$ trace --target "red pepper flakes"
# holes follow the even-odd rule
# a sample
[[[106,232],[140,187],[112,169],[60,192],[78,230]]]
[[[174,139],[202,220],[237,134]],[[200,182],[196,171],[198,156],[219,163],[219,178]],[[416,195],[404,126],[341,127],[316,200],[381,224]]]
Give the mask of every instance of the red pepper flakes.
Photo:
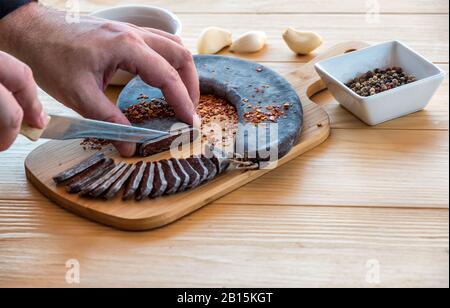
[[[281,110],[280,106],[272,105],[268,105],[270,106],[266,106],[266,108],[267,112],[263,112],[260,108],[256,107],[252,107],[254,108],[250,111],[244,114],[244,119],[248,122],[257,125],[263,122],[269,121],[273,122],[277,122],[279,118],[283,116],[285,112],[281,111]]]
[[[149,102],[144,101],[132,106],[128,108],[123,111],[125,115],[131,123],[141,123],[147,120],[158,118],[171,117],[175,116],[173,109],[166,103],[161,99],[154,99]]]

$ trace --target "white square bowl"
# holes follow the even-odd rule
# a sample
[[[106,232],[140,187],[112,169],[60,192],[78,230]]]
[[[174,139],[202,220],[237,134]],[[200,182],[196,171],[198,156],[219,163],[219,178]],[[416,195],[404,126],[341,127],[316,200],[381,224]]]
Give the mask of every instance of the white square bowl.
[[[332,94],[340,104],[368,125],[374,125],[419,111],[425,108],[445,78],[446,73],[429,61],[399,41],[393,41],[376,45],[319,62],[314,67]],[[389,67],[401,67],[407,74],[411,74],[417,77],[418,81],[368,97],[362,97],[347,87],[346,83],[368,71],[372,71],[378,68],[386,68]]]

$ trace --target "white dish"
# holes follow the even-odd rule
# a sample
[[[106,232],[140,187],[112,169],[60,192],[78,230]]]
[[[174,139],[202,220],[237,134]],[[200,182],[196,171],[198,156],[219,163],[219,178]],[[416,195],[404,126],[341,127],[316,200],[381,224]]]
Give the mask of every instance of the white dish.
[[[319,62],[314,66],[330,91],[339,103],[368,125],[374,125],[419,111],[425,108],[445,78],[445,72],[410,48],[398,41],[393,41],[380,44]],[[389,67],[402,67],[406,73],[417,76],[417,81],[409,84],[368,97],[362,97],[346,86],[347,82],[369,71]]]
[[[110,20],[129,23],[133,24],[137,26],[158,29],[176,35],[180,35],[182,30],[182,26],[181,22],[177,16],[171,12],[165,9],[153,6],[145,5],[125,5],[111,8],[103,9],[91,13],[90,15]],[[119,70],[113,77],[110,83],[112,85],[126,85],[134,76],[126,71]]]

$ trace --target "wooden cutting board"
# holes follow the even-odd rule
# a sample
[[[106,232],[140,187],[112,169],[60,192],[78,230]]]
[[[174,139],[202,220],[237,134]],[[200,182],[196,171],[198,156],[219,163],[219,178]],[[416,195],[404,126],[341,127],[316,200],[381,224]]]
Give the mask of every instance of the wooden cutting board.
[[[124,202],[119,196],[111,200],[88,199],[66,193],[63,187],[59,187],[53,182],[52,177],[62,171],[87,158],[93,152],[83,150],[78,139],[70,141],[51,141],[39,147],[29,154],[25,162],[26,175],[32,184],[46,196],[60,206],[72,212],[94,221],[124,230],[135,231],[149,230],[169,224],[269,172],[274,169],[252,170],[229,170],[211,182],[190,191],[139,202],[132,200]],[[277,162],[277,167],[282,165],[321,144],[327,139],[330,133],[330,121],[326,112],[316,104],[311,101],[309,97],[326,88],[314,70],[314,64],[324,59],[350,51],[368,47],[364,42],[348,42],[337,45],[303,66],[300,70],[292,72],[284,77],[293,85],[299,95],[303,105],[304,113],[304,123],[302,136],[299,142],[287,155]],[[137,158],[124,159],[120,157],[112,147],[107,147],[102,150],[117,161],[124,160],[131,163],[141,159]],[[148,158],[148,160],[157,160],[169,157],[169,153],[162,153]]]

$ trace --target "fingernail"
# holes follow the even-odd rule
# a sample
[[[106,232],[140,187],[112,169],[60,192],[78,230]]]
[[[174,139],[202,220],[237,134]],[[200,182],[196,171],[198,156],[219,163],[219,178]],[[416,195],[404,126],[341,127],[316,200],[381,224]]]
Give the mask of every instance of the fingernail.
[[[50,120],[50,118],[44,110],[43,110],[40,115],[40,123],[42,128],[45,128]]]

